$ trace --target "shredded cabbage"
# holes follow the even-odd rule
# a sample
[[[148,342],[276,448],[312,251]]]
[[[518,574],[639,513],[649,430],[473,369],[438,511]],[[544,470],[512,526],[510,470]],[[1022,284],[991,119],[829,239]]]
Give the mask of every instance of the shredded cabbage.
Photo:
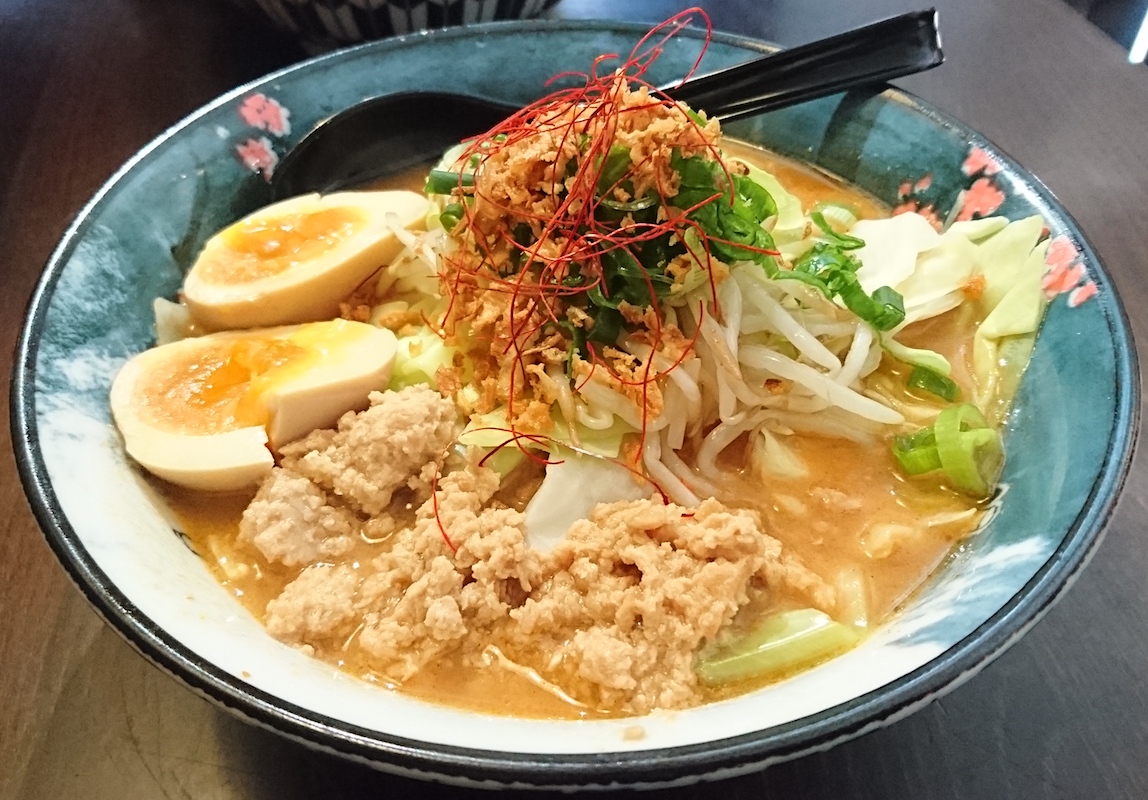
[[[990,283],[997,289],[993,294],[998,300],[975,333],[973,348],[973,364],[978,386],[977,404],[993,424],[999,423],[1007,411],[1029,359],[1047,303],[1041,291],[1041,279],[1045,270],[1045,256],[1048,246],[1046,241],[1031,249],[1026,257],[1010,262],[1003,259],[992,272],[986,271],[986,308],[990,298],[987,288]],[[1007,285],[1001,279],[1002,275],[1011,282]]]
[[[909,213],[884,220],[863,220],[854,225],[849,234],[863,238],[867,245],[856,252],[863,265],[857,273],[866,289],[888,284],[903,296],[906,312],[905,325],[950,311],[966,300],[966,289],[978,275],[983,282],[979,301],[986,316],[974,338],[974,372],[978,386],[978,406],[996,423],[1007,410],[1031,353],[1045,305],[1040,289],[1045,246],[1036,246],[1045,224],[1039,215],[1013,222],[997,217],[954,223],[944,234],[937,234],[920,215]],[[900,361],[949,376],[952,366],[939,354],[929,350],[908,348],[895,340],[896,330],[881,335],[882,347]]]
[[[428,327],[422,326],[414,335],[399,337],[394,365],[388,388],[397,391],[409,386],[425,384],[437,389],[435,374],[441,367],[451,367],[458,349],[446,345],[438,335]]]
[[[807,477],[811,473],[807,464],[790,448],[779,440],[777,435],[763,427],[758,430],[758,435],[754,437],[751,452],[752,463],[759,477],[766,483],[774,476],[789,479],[799,479]]]
[[[648,482],[638,480],[629,469],[611,460],[581,454],[556,445],[549,455],[552,463],[547,466],[545,479],[525,509],[525,523],[527,542],[531,547],[546,552],[562,539],[573,524],[588,517],[595,506],[601,503],[639,500],[650,496],[652,488]]]
[[[625,435],[637,432],[635,428],[623,421],[616,418],[613,424],[602,430],[593,429],[576,423],[577,442],[572,438],[568,424],[562,419],[558,410],[554,409],[552,414],[553,426],[549,434],[537,437],[535,441],[520,437],[519,444],[543,451],[549,450],[551,441],[576,447],[607,459],[619,458]],[[515,437],[510,429],[505,406],[488,413],[473,415],[458,440],[460,444],[491,450],[512,441]],[[515,444],[505,446],[504,450],[519,449]]]

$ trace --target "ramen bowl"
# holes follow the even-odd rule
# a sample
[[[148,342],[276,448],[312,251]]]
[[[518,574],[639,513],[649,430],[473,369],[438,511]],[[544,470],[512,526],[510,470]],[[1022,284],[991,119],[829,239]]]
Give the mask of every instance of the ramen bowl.
[[[732,776],[822,749],[909,714],[970,677],[1032,626],[1058,597],[1097,545],[1129,465],[1137,427],[1138,374],[1128,325],[1111,281],[1080,230],[1041,183],[977,133],[895,88],[837,96],[728,125],[729,134],[832,172],[891,205],[948,217],[1043,215],[1054,245],[1047,284],[1052,300],[1029,368],[1006,424],[1005,490],[988,521],[893,616],[852,651],[796,676],[738,697],[683,711],[626,719],[563,721],[498,717],[428,703],[365,683],[276,641],[219,585],[158,497],[128,460],[109,417],[107,389],[120,363],[153,342],[152,299],[173,296],[197,251],[214,231],[270,200],[267,180],[281,156],[316,122],[365,97],[409,90],[450,88],[521,104],[542,95],[545,80],[559,71],[584,69],[598,53],[628,52],[644,31],[634,26],[584,22],[500,24],[389,40],[325,56],[239,88],[192,115],[146,147],[108,182],[79,215],[52,257],[32,300],[14,371],[11,420],[19,467],[32,509],[63,567],[105,619],[151,661],[221,707],[297,741],[402,775],[486,787],[654,787]],[[704,40],[687,34],[670,41],[649,75],[655,84],[681,77],[695,61]],[[704,66],[717,68],[753,57],[768,46],[731,36],[714,36]],[[503,69],[505,54],[513,50],[516,69]]]

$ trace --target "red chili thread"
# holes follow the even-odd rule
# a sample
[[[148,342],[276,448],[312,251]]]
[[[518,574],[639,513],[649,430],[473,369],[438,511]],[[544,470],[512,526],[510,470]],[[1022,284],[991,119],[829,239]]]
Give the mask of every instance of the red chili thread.
[[[519,381],[525,378],[526,349],[538,346],[547,323],[563,323],[568,301],[596,287],[609,296],[601,257],[688,228],[695,230],[704,253],[698,254],[686,243],[686,250],[707,269],[714,312],[720,315],[710,244],[716,242],[771,255],[778,253],[710,237],[687,215],[725,195],[723,190],[689,209],[679,210],[669,205],[661,171],[654,169],[656,191],[668,219],[652,223],[604,223],[595,213],[603,197],[610,197],[633,172],[646,164],[651,155],[636,163],[603,192],[597,191],[622,115],[660,106],[674,111],[699,133],[693,146],[706,148],[721,166],[727,188],[734,184],[728,168],[720,161],[718,149],[701,137],[699,123],[643,77],[671,39],[697,18],[705,22],[706,34],[700,53],[683,80],[695,73],[708,46],[712,29],[708,15],[693,7],[656,26],[639,41],[620,68],[605,71],[606,64],[617,59],[616,55],[598,56],[588,73],[568,72],[554,76],[549,83],[576,76],[584,85],[558,90],[521,110],[470,143],[459,159],[464,163],[476,162],[474,187],[463,188],[459,178],[459,194],[470,199],[463,203],[465,226],[480,257],[476,265],[467,265],[465,258],[449,258],[455,273],[444,282],[450,296],[447,313],[449,319],[464,288],[472,286],[509,295],[505,319],[505,343],[498,344],[502,356],[512,355],[507,400],[509,421],[513,425]],[[579,131],[590,138],[574,147],[575,173],[564,177],[558,157],[549,166],[549,196],[556,202],[537,212],[498,201],[486,192],[481,177],[489,159],[530,137],[557,133],[560,154]],[[649,356],[639,359],[634,378],[623,378],[593,343],[586,343],[591,369],[574,389],[582,388],[600,364],[622,385],[642,387],[641,447],[646,439],[651,383],[679,366],[695,348],[701,325],[668,369],[658,371],[653,363],[665,336],[661,310],[652,278],[644,274],[653,314]],[[621,81],[649,90],[649,103],[620,108]],[[495,272],[496,248],[506,249],[520,264],[512,274]],[[492,232],[481,229],[475,208],[481,201],[498,223]],[[532,242],[522,245],[508,221],[530,228]],[[578,286],[566,286],[562,281],[576,264],[584,280]],[[511,440],[524,450],[519,438],[538,444],[536,436],[510,428]],[[501,331],[491,338],[492,353]],[[557,253],[542,254],[552,246]]]

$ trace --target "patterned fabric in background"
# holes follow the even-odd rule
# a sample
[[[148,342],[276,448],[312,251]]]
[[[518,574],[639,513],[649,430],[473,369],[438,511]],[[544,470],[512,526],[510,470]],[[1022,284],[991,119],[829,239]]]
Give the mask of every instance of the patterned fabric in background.
[[[267,19],[281,29],[298,34],[310,47],[319,49],[427,29],[498,20],[531,18],[539,15],[558,0],[231,0],[236,4]]]

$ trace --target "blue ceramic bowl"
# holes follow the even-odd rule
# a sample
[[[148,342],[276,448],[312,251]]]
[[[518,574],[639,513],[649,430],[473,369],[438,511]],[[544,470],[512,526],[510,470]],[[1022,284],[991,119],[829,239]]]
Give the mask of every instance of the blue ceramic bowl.
[[[167,511],[127,462],[108,415],[109,380],[125,358],[147,347],[152,339],[152,298],[173,295],[194,254],[212,232],[269,200],[266,178],[279,156],[317,121],[364,97],[403,90],[452,88],[519,103],[539,96],[545,79],[558,71],[583,69],[601,52],[628,52],[643,30],[605,23],[516,23],[437,32],[362,46],[299,65],[234,91],[191,116],[149,145],[109,181],[77,218],[48,264],[32,302],[16,361],[12,399],[13,437],[24,485],[47,539],[70,575],[104,617],[155,664],[234,713],[310,745],[406,775],[484,786],[655,786],[734,775],[829,746],[910,713],[972,675],[1028,629],[1058,597],[1096,546],[1129,465],[1137,426],[1138,374],[1129,328],[1109,278],[1076,225],[1039,181],[973,131],[898,90],[833,97],[729,126],[729,133],[837,173],[893,205],[908,205],[940,215],[1043,215],[1055,244],[1049,282],[1057,290],[1007,430],[1007,492],[997,513],[897,615],[852,652],[778,685],[702,708],[634,720],[571,722],[515,720],[435,706],[363,684],[275,641],[222,589],[174,531]],[[702,41],[686,35],[672,42],[653,70],[654,83],[677,78],[692,64]],[[718,35],[704,63],[715,69],[757,55],[766,45]]]

